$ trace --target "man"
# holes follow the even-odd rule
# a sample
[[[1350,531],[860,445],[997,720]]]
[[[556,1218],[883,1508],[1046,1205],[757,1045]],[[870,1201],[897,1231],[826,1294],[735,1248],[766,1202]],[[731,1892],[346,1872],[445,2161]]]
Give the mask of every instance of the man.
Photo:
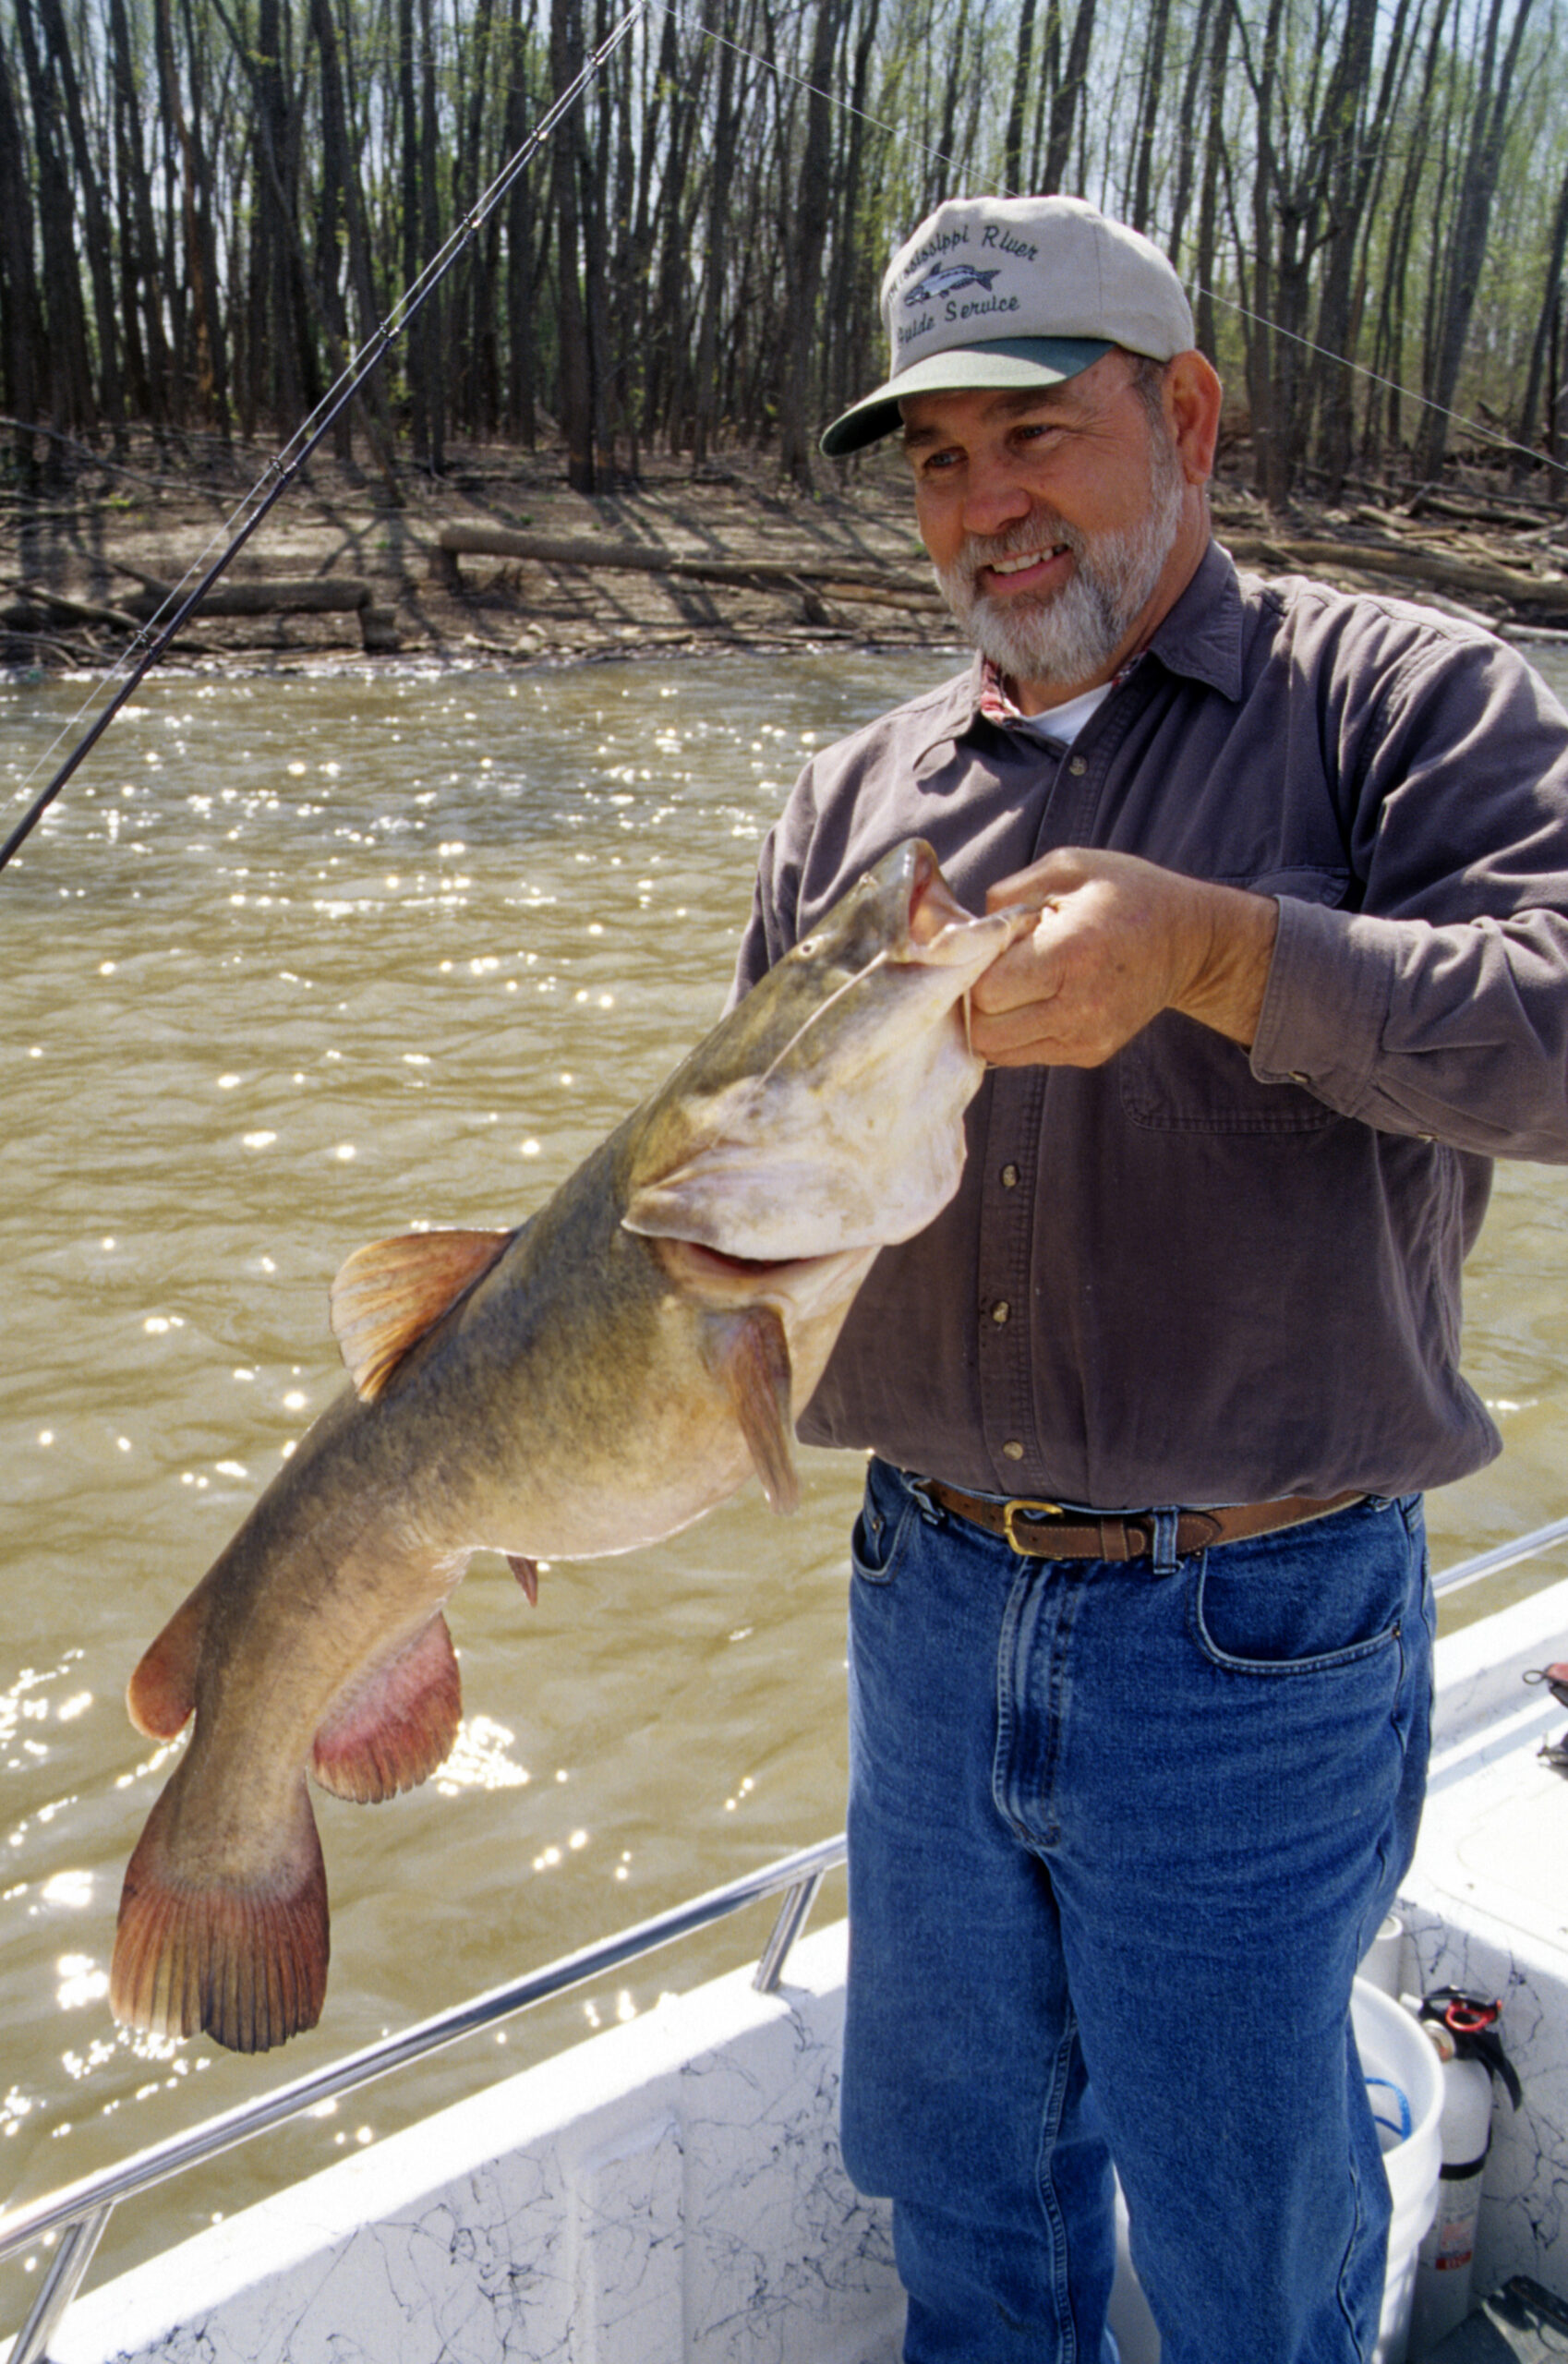
[[[739,982],[749,984],[892,842],[926,836],[966,903],[1026,900],[1041,919],[975,988],[972,1040],[993,1067],[973,1106],[961,1189],[935,1224],[874,1267],[800,1432],[874,1455],[854,1544],[850,1696],[850,1977],[843,2107],[845,2159],[863,2189],[892,2195],[910,2364],[1101,2364],[1113,2264],[1112,2156],[1166,2364],[1345,2364],[1374,2353],[1390,2203],[1347,2022],[1352,1975],[1408,1863],[1425,1772],[1432,1627],[1419,1491],[1480,1465],[1499,1441],[1457,1367],[1459,1270],[1483,1215],[1491,1155],[1568,1156],[1568,719],[1514,656],[1479,630],[1306,583],[1240,580],[1207,523],[1221,392],[1170,266],[1143,238],[1071,200],[947,202],[893,259],[883,288],[892,372],[824,437],[829,452],[901,434],[922,535],[977,661],[811,765],[765,848]]]

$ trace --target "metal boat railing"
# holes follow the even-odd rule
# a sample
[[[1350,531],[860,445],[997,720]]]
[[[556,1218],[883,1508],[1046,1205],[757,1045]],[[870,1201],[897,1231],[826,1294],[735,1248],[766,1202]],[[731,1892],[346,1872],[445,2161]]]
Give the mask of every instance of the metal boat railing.
[[[790,1948],[806,1921],[825,1876],[844,1860],[845,1841],[840,1833],[426,2020],[70,2185],[27,2208],[0,2216],[0,2261],[49,2234],[59,2233],[58,2246],[29,2317],[10,2351],[8,2364],[46,2364],[48,2343],[80,2284],[116,2203],[370,2081],[728,1917],[766,1896],[786,1892],[753,1981],[762,1993],[777,1989]],[[1434,1590],[1446,1595],[1543,1553],[1568,1538],[1568,1519],[1564,1517],[1458,1563],[1434,1577]]]
[[[825,1876],[845,1859],[842,1834],[788,1856],[428,2019],[68,2186],[25,2209],[0,2216],[0,2261],[54,2231],[62,2236],[30,2312],[9,2354],[8,2364],[45,2364],[48,2344],[82,2280],[115,2204],[334,2098],[728,1917],[763,1897],[787,1891],[753,1980],[761,1993],[777,1990],[790,1948],[805,1922]]]

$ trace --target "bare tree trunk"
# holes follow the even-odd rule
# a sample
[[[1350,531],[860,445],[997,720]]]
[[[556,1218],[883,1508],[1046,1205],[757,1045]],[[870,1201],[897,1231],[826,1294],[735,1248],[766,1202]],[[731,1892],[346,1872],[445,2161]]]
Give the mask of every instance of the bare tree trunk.
[[[525,170],[516,177],[507,198],[507,331],[506,415],[508,430],[532,449],[537,440],[536,356],[537,330],[534,298],[536,231],[533,173]],[[509,0],[504,142],[510,158],[521,148],[525,134],[528,108],[525,77],[526,47],[522,26],[521,0]]]
[[[1568,175],[1566,172],[1559,188],[1553,217],[1550,256],[1545,275],[1542,300],[1532,345],[1526,392],[1520,409],[1516,437],[1518,443],[1533,449],[1541,429],[1539,408],[1543,380],[1550,368],[1554,378],[1559,342],[1563,270],[1568,252]],[[1548,401],[1545,428],[1549,456],[1556,460],[1556,389],[1553,383]],[[1522,478],[1526,465],[1522,454],[1515,459],[1514,474]]]
[[[1258,490],[1271,505],[1284,501],[1289,479],[1282,439],[1284,423],[1278,416],[1273,315],[1278,291],[1273,261],[1276,206],[1279,200],[1279,167],[1275,152],[1273,115],[1280,30],[1283,13],[1282,0],[1270,0],[1260,71],[1255,82],[1257,158],[1253,184],[1253,277],[1251,333],[1248,347],[1248,389],[1254,469]]]
[[[1314,374],[1320,426],[1318,453],[1331,496],[1337,494],[1350,464],[1354,435],[1352,306],[1355,265],[1376,153],[1364,119],[1372,60],[1377,0],[1346,0],[1340,50],[1320,119],[1326,213]],[[1400,0],[1386,65],[1397,68],[1408,0]],[[1393,86],[1385,70],[1383,91],[1385,105]]]
[[[1176,140],[1177,165],[1172,209],[1168,250],[1179,271],[1186,224],[1197,175],[1197,100],[1211,46],[1213,0],[1200,0],[1179,107]]]
[[[1514,70],[1533,0],[1516,0],[1514,18],[1500,69],[1495,61],[1504,0],[1492,0],[1484,44],[1480,76],[1448,248],[1443,298],[1436,340],[1430,399],[1416,442],[1417,474],[1425,481],[1440,474],[1447,444],[1449,419],[1484,263],[1492,207],[1500,172]]]
[[[33,212],[25,165],[22,127],[14,94],[12,66],[4,44],[0,42],[0,386],[7,408],[18,421],[12,449],[23,487],[31,486],[36,467],[34,426],[42,407],[42,385],[47,367],[43,318],[33,258]]]
[[[557,137],[551,158],[552,210],[555,217],[558,266],[559,416],[567,445],[567,478],[572,489],[590,495],[598,488],[595,470],[594,403],[587,326],[583,298],[576,161],[571,138]],[[573,0],[551,0],[550,78],[555,90],[562,90],[580,67],[583,54],[580,13]]]
[[[817,0],[806,98],[806,131],[792,211],[791,233],[786,254],[785,344],[779,398],[780,471],[804,491],[813,488],[814,440],[811,420],[812,346],[817,325],[817,305],[827,226],[831,125],[826,93],[839,27],[837,0]]]
[[[117,437],[124,422],[124,390],[120,363],[116,297],[113,281],[113,251],[105,206],[83,111],[82,97],[60,0],[37,0],[44,44],[53,70],[58,75],[87,236],[87,258],[93,292],[93,323],[98,348],[98,408]]]
[[[1036,0],[1021,0],[1012,90],[1004,139],[1004,184],[1007,194],[1022,195],[1022,141],[1025,102],[1031,68]]]
[[[692,463],[694,470],[706,460],[716,436],[720,410],[718,376],[720,323],[727,279],[729,214],[737,156],[736,52],[732,42],[737,22],[733,0],[726,0],[721,30],[728,37],[719,42],[712,167],[709,187],[706,270],[699,322],[693,417]]]
[[[1207,122],[1194,274],[1196,279],[1195,332],[1200,348],[1213,360],[1218,352],[1213,293],[1218,250],[1220,190],[1224,163],[1224,99],[1232,18],[1228,0],[1219,0],[1213,21],[1209,68]]]
[[[17,21],[30,95],[38,172],[37,192],[43,268],[42,291],[49,370],[47,398],[54,425],[65,431],[94,431],[98,422],[76,248],[74,203],[59,132],[59,103],[54,78],[41,47],[30,0],[17,0]]]
[[[1150,0],[1145,54],[1141,78],[1138,125],[1134,139],[1135,162],[1134,186],[1129,219],[1132,227],[1146,233],[1149,227],[1152,200],[1152,180],[1155,134],[1164,74],[1169,19],[1169,0]]]
[[[320,59],[323,169],[323,183],[341,196],[345,227],[349,274],[355,292],[359,341],[368,341],[377,325],[378,310],[361,192],[350,145],[341,56],[330,0],[309,0],[311,26]],[[378,369],[356,400],[390,500],[398,506],[403,502],[392,456],[391,423],[386,405],[384,380]],[[328,322],[347,343],[345,319],[337,296],[333,267],[334,318]],[[334,372],[341,372],[348,356],[333,355]]]
[[[1062,190],[1071,151],[1080,102],[1085,87],[1097,0],[1079,0],[1066,66],[1051,107],[1049,130],[1042,187],[1046,194]]]

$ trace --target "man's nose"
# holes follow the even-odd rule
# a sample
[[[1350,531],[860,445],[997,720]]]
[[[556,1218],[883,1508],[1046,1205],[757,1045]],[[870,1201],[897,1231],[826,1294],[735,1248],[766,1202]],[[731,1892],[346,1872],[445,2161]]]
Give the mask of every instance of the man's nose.
[[[982,536],[1001,534],[1029,515],[1033,498],[1021,472],[1006,456],[977,462],[971,457],[965,491],[963,525],[967,532]]]

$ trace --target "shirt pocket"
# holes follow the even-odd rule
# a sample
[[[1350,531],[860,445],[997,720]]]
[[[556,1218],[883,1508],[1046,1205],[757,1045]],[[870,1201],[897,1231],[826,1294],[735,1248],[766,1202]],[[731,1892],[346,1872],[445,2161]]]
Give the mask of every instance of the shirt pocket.
[[[1175,1011],[1162,1012],[1116,1055],[1122,1113],[1134,1124],[1147,1130],[1212,1135],[1294,1136],[1315,1132],[1346,1120],[1305,1088],[1293,1082],[1261,1083],[1252,1073],[1247,1050],[1213,1031]],[[1215,882],[1334,908],[1345,902],[1351,883],[1349,873],[1297,867]]]

